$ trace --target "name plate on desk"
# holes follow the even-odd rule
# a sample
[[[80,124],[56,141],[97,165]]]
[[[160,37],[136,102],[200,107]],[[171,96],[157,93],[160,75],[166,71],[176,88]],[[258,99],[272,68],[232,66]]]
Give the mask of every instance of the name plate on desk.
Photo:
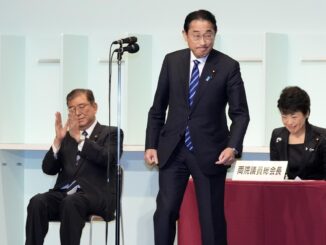
[[[236,161],[235,168],[233,174],[232,180],[236,180],[257,181],[280,181],[284,180],[285,175],[288,162],[286,161]]]

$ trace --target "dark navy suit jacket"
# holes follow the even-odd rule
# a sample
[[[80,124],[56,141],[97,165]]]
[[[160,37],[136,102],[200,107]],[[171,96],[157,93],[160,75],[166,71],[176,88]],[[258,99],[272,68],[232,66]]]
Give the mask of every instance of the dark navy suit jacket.
[[[190,109],[188,100],[190,65],[190,49],[184,49],[168,54],[164,59],[153,104],[149,112],[146,135],[146,149],[152,148],[158,150],[159,167],[164,167],[177,145],[184,136],[185,130],[188,124],[194,148],[194,153],[203,172],[207,174],[217,174],[226,171],[226,167],[214,164],[222,150],[228,147],[235,148],[241,155],[243,140],[249,121],[249,115],[244,86],[240,72],[239,63],[228,56],[216,50],[212,50],[207,59],[200,78],[200,83],[194,98],[194,103]],[[232,122],[229,130],[227,122],[226,109],[228,103],[228,114]]]
[[[111,216],[115,212],[116,188],[116,173],[117,151],[117,127],[112,127],[104,126],[97,123],[90,137],[85,140],[83,148],[80,154],[81,159],[76,167],[77,143],[68,133],[63,140],[59,151],[55,159],[52,147],[45,155],[42,166],[43,172],[49,175],[54,175],[58,174],[56,182],[52,191],[56,191],[75,180],[77,181],[83,191],[89,198],[92,202],[92,206],[98,207],[98,214],[104,217]],[[107,181],[107,165],[110,164],[110,172],[109,184]],[[121,130],[121,144],[120,148],[122,153],[123,132]]]

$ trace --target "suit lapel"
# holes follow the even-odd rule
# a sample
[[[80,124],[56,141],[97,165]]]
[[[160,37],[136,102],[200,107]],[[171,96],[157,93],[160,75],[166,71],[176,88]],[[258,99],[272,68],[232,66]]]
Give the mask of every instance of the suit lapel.
[[[67,136],[66,134],[67,140],[67,150],[70,153],[68,159],[69,157],[69,162],[71,162],[71,165],[76,166],[76,161],[78,149],[78,145],[76,141],[72,138],[68,132],[67,131]]]
[[[71,178],[74,179],[75,179],[75,177],[79,168],[79,165],[77,165],[77,161],[78,145],[76,141],[72,138],[68,132],[67,133],[66,138],[67,142],[65,151],[67,151],[67,166],[66,166],[68,170],[66,171],[72,172],[74,177]]]
[[[216,70],[217,56],[218,56],[216,51],[214,50],[212,50],[207,59],[201,74],[200,79],[199,85],[197,89],[196,93],[194,97],[194,101],[191,111],[193,111],[196,106],[201,98],[205,91],[209,86],[210,81],[214,78]]]
[[[100,124],[98,123],[97,123],[94,128],[93,131],[90,136],[89,139],[96,142],[101,132],[102,128]]]
[[[305,167],[310,160],[311,154],[314,154],[314,150],[315,152],[320,139],[320,136],[314,133],[310,124],[307,123],[306,126],[306,133],[304,143],[304,151],[302,159],[300,166],[301,166],[301,169],[305,168]]]
[[[276,145],[278,148],[279,153],[280,151],[280,159],[283,160],[287,160],[288,158],[288,146],[289,132],[284,127],[284,129],[279,136],[275,139],[276,141]]]
[[[310,162],[311,153],[312,155],[316,149],[320,139],[318,135],[315,135],[312,129],[310,124],[306,124],[306,133],[304,141],[304,151],[302,155],[302,158],[299,165],[301,170],[299,172],[306,167],[307,163]],[[280,153],[280,160],[284,160],[288,159],[288,145],[289,133],[284,127],[284,129],[279,136],[279,137],[276,138],[278,150]]]
[[[189,106],[188,98],[189,96],[189,92],[190,68],[190,49],[187,49],[187,52],[184,52],[183,58],[179,59],[183,61],[181,62],[180,63],[180,70],[182,85],[183,97],[186,104],[187,105]]]
[[[89,138],[89,140],[94,141],[96,142],[99,137],[100,134],[102,130],[102,126],[98,123],[97,123],[94,128]],[[79,161],[79,162],[76,169],[77,169],[76,173],[77,175],[77,173],[83,164],[85,160],[86,159],[82,158]]]

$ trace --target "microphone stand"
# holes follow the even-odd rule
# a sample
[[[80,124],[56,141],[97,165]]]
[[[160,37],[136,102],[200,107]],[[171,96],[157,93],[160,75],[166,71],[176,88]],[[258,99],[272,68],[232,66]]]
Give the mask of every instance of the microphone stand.
[[[119,42],[120,48],[114,50],[114,52],[117,52],[118,75],[117,92],[117,150],[117,156],[116,187],[116,196],[117,194],[116,203],[116,226],[115,235],[116,237],[115,244],[118,245],[120,244],[120,233],[121,211],[121,200],[122,178],[122,170],[120,162],[121,152],[121,137],[120,133],[121,129],[121,68],[122,58],[123,52],[127,52],[132,53],[138,52],[140,46],[136,43],[137,39],[136,37],[132,37],[134,41],[126,47],[122,46],[123,42]],[[111,75],[112,59],[113,53],[110,57],[109,75],[109,106],[111,105],[110,101],[111,95]],[[109,109],[109,123],[111,117]],[[111,45],[111,48],[113,44],[117,44],[114,41]],[[109,177],[109,166],[107,174]]]
[[[116,217],[115,244],[118,245],[120,244],[120,229],[121,207],[121,187],[122,173],[120,159],[121,154],[120,149],[121,139],[120,135],[121,123],[121,67],[123,51],[120,47],[117,52],[118,75],[117,94],[117,148],[117,163],[116,184],[116,196],[117,194],[116,203]],[[121,43],[120,46],[122,47]]]

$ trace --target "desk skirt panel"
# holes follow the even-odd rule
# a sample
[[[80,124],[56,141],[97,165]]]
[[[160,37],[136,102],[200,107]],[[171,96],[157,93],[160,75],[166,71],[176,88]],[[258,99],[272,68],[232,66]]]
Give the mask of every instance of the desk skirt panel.
[[[229,245],[326,245],[326,181],[306,181],[296,182],[292,181],[276,182],[265,182],[231,181],[226,181],[225,202],[225,212],[227,223]],[[201,235],[198,214],[194,185],[191,179],[188,184],[180,212],[180,216],[178,224],[178,245],[202,245],[200,238]]]

